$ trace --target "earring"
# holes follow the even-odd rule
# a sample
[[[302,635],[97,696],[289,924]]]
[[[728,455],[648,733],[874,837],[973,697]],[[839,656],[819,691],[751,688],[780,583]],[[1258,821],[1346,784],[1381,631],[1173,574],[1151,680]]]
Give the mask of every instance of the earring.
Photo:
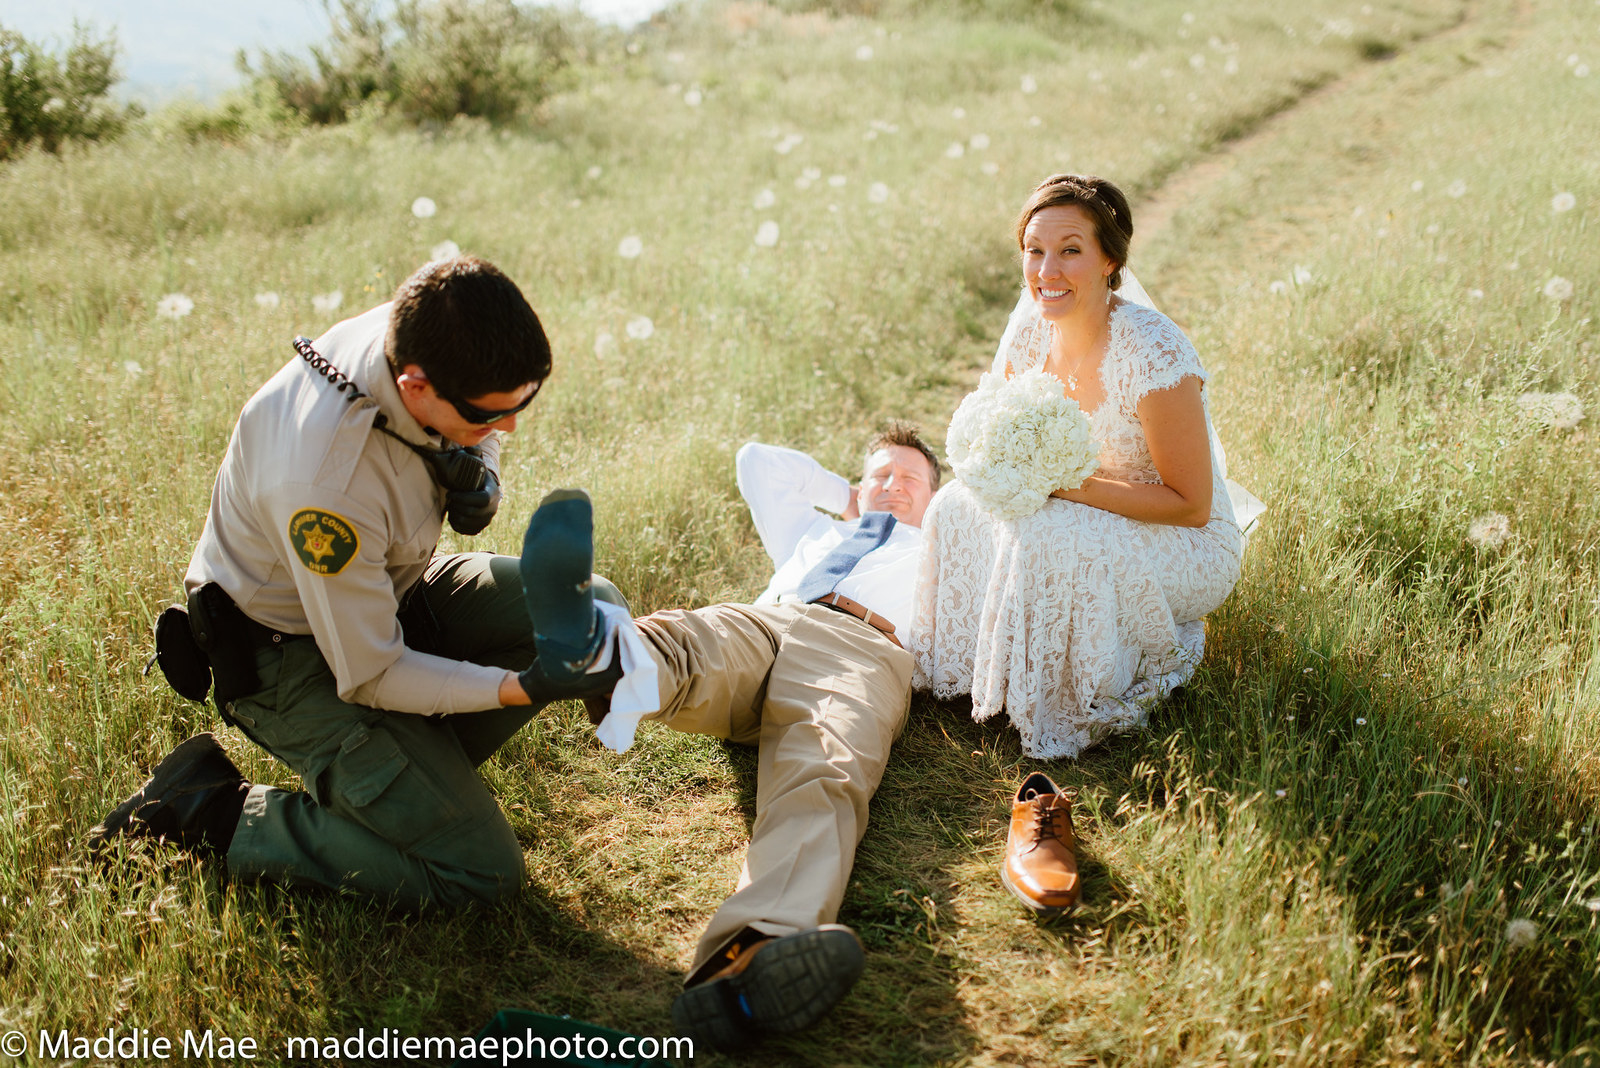
[[[1112,290],[1108,280],[1105,298],[1105,304],[1110,305],[1112,301]]]

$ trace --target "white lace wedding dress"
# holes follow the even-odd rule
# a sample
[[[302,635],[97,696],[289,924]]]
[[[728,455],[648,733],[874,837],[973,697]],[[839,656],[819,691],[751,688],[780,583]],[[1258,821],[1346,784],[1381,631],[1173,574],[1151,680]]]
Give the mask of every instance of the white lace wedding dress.
[[[1025,753],[1039,759],[1072,757],[1111,734],[1144,725],[1151,704],[1191,677],[1204,651],[1204,615],[1223,602],[1239,577],[1242,543],[1225,480],[1225,467],[1207,412],[1214,482],[1211,519],[1202,529],[1135,521],[1091,506],[1052,498],[1035,514],[1011,522],[996,519],[957,481],[938,492],[923,520],[924,543],[908,645],[916,659],[915,685],[943,698],[970,692],[974,719],[986,720],[1004,709],[1020,732]],[[1100,373],[1105,400],[1090,416],[1104,477],[1159,483],[1135,407],[1144,394],[1176,385],[1186,376],[1207,377],[1192,346],[1176,325],[1152,307],[1119,299],[1111,310],[1109,338]],[[1044,362],[1051,331],[1024,293],[997,352],[995,372],[1020,373]]]

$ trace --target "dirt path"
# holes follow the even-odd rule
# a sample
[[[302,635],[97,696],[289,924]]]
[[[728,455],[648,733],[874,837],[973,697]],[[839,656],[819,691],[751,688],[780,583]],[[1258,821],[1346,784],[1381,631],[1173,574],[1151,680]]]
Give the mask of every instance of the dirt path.
[[[1452,48],[1466,54],[1497,46],[1509,49],[1525,27],[1531,12],[1532,0],[1514,0],[1509,6],[1492,0],[1480,0],[1463,9],[1462,16],[1456,23],[1413,40],[1394,56],[1362,65],[1344,76],[1310,91],[1287,107],[1266,118],[1242,136],[1222,143],[1215,151],[1177,173],[1135,207],[1139,244],[1146,248],[1165,244],[1175,219],[1186,210],[1208,202],[1211,193],[1287,131],[1320,121],[1327,130],[1339,130],[1354,102],[1360,98],[1370,111],[1371,104],[1365,100],[1384,78],[1405,83],[1410,91],[1423,91],[1472,68],[1459,64],[1453,69],[1442,67],[1437,58]],[[1500,30],[1502,37],[1484,37]]]

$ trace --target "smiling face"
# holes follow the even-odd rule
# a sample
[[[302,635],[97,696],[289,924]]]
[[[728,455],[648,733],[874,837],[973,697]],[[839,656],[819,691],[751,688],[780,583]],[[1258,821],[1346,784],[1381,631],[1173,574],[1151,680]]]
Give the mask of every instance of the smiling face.
[[[1085,210],[1077,205],[1058,205],[1040,209],[1028,222],[1023,233],[1022,256],[1024,279],[1045,320],[1060,321],[1104,310],[1108,291],[1108,278],[1119,266],[1106,256],[1096,238],[1093,220]]]
[[[857,501],[858,511],[862,514],[873,511],[892,513],[899,522],[918,527],[934,493],[933,472],[929,460],[915,448],[903,445],[889,445],[875,451],[866,460]]]

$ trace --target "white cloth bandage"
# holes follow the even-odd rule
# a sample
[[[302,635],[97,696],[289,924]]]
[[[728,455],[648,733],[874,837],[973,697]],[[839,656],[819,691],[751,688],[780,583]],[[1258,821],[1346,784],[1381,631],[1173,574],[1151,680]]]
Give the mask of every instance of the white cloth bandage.
[[[625,752],[633,743],[638,725],[644,716],[660,709],[657,666],[648,646],[625,608],[608,602],[597,601],[608,632],[601,654],[587,672],[596,673],[609,667],[613,656],[619,656],[623,674],[610,699],[610,712],[596,729],[597,738],[614,752]]]

